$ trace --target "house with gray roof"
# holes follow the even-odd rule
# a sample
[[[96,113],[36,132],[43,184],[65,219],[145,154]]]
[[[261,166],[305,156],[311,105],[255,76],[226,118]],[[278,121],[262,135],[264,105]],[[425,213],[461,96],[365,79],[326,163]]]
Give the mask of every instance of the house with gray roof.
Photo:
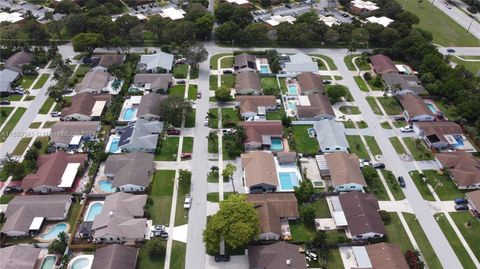
[[[258,74],[254,72],[241,72],[236,75],[235,89],[237,94],[244,95],[251,95],[249,94],[257,95],[261,94],[261,87],[260,78]]]
[[[161,120],[161,115],[160,115],[162,103],[167,99],[167,95],[162,95],[155,93],[151,93],[142,96],[139,104],[137,112],[136,117],[143,120],[152,121],[157,121]]]
[[[41,250],[40,248],[36,248],[32,246],[16,245],[0,248],[0,256],[2,261],[0,263],[0,269],[34,269],[40,266],[40,261],[39,257]]]
[[[22,67],[25,65],[30,63],[33,57],[32,53],[24,51],[21,51],[14,54],[8,58],[5,62],[4,67],[7,69],[20,73],[22,73]]]
[[[307,269],[306,259],[305,255],[300,253],[300,250],[298,245],[288,243],[284,241],[280,241],[274,244],[266,245],[253,245],[249,246],[248,251],[249,268],[256,268],[269,269]]]
[[[417,76],[413,75],[405,75],[397,73],[388,73],[381,75],[388,89],[394,93],[394,95],[403,95],[409,93],[416,95],[427,92],[422,85],[420,80]]]
[[[95,243],[122,243],[133,244],[139,241],[144,241],[148,230],[147,218],[143,218],[144,214],[144,208],[147,199],[147,195],[137,195],[121,192],[117,192],[106,197],[102,211],[94,219],[92,227],[92,235]]]
[[[282,65],[283,69],[282,68],[282,73],[288,76],[295,76],[298,74],[306,72],[311,72],[318,73],[319,71],[318,64],[314,61],[313,61],[311,57],[306,54],[300,52],[295,54],[288,56],[286,60]]]
[[[243,72],[246,71],[257,72],[256,61],[256,57],[253,55],[245,53],[241,53],[241,54],[236,55],[234,59],[234,64],[233,66],[235,73]]]
[[[320,146],[321,151],[325,153],[335,152],[340,151],[344,152],[348,152],[349,146],[345,133],[345,128],[343,124],[332,120],[324,119],[314,123],[313,127],[317,135],[317,140]]]
[[[6,69],[2,69],[4,70],[0,70],[0,93],[12,93],[13,91],[12,84],[17,80],[20,75],[20,73],[12,70]]]
[[[112,181],[112,187],[124,192],[141,192],[146,190],[150,183],[155,170],[154,161],[154,155],[152,154],[140,152],[131,152],[131,153],[112,155],[108,157],[105,163],[105,168],[104,172],[108,179]]]
[[[100,70],[92,70],[87,72],[84,77],[81,83],[78,84],[75,88],[76,93],[89,92],[94,94],[98,94],[106,92],[110,92],[111,85],[116,78],[107,72]]]
[[[141,57],[137,68],[140,73],[160,73],[159,71],[163,70],[169,73],[172,69],[174,57],[174,55],[172,54],[161,51],[154,54],[149,54],[141,55]]]
[[[10,237],[31,235],[38,233],[45,221],[58,221],[65,220],[67,217],[71,203],[72,195],[17,195],[9,202],[5,214],[6,220],[0,232],[5,234]]]
[[[135,247],[131,247],[118,244],[114,244],[112,245],[100,248],[95,251],[94,258],[90,269],[135,269],[138,253],[138,249]]]
[[[150,121],[139,119],[136,121],[130,122],[126,127],[122,128],[120,136],[119,146],[123,152],[136,152],[134,151],[154,153],[157,145],[159,134],[163,130],[164,124],[163,122],[155,121]]]
[[[71,150],[75,150],[79,149],[84,142],[90,141],[96,138],[98,133],[101,129],[101,123],[98,121],[61,121],[56,123],[51,127],[50,140],[53,143],[54,147],[59,148]]]
[[[171,74],[135,74],[133,85],[146,91],[150,91],[160,93],[167,93],[168,89],[172,88],[173,82],[173,78]]]

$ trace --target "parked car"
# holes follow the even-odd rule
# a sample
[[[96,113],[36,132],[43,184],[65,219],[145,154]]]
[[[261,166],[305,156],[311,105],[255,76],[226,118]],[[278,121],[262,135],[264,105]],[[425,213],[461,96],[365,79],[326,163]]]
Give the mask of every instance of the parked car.
[[[395,121],[405,121],[405,118],[402,116],[396,116],[394,117]]]
[[[204,126],[208,126],[209,120],[208,115],[206,118],[205,116],[204,125]]]
[[[201,99],[202,95],[201,92],[198,92],[197,95],[197,99]]]
[[[154,228],[154,230],[159,231],[165,231],[165,227],[166,229],[165,225],[155,225]]]
[[[454,53],[457,51],[453,50],[455,49],[449,48],[447,50],[448,53]]]
[[[192,153],[182,153],[181,156],[182,159],[191,159],[192,155]]]
[[[53,111],[49,114],[53,117],[60,117],[61,116],[61,112],[55,111]]]
[[[184,80],[179,80],[175,82],[178,84],[184,84],[187,82]]]
[[[399,176],[398,179],[399,184],[402,188],[406,187],[406,184],[404,178],[401,176]]]
[[[455,205],[455,210],[460,211],[468,210],[469,209],[468,205]]]
[[[188,193],[185,197],[184,204],[184,209],[190,209],[192,200],[192,196],[189,194]]]
[[[181,133],[181,131],[176,129],[169,129],[168,131],[167,129],[167,134],[170,135],[180,135]]]
[[[460,205],[468,204],[468,201],[466,199],[462,198],[457,198],[454,200],[455,204]]]
[[[19,193],[23,192],[22,188],[19,186],[14,186],[12,187],[6,187],[4,191],[4,192],[9,193]]]
[[[405,127],[401,127],[400,130],[402,132],[407,133],[412,132],[414,131],[412,127],[408,126],[403,126]]]
[[[230,260],[230,256],[228,255],[215,255],[215,262],[229,262]]]
[[[378,169],[383,169],[385,168],[385,164],[383,163],[375,163],[374,165],[373,163],[373,168]]]
[[[0,101],[0,105],[10,105],[11,102],[8,100],[5,99]]]
[[[371,166],[372,165],[370,161],[371,160],[365,159],[359,159],[360,167],[369,166]]]
[[[223,74],[231,74],[234,72],[231,70],[223,70]]]
[[[160,237],[165,240],[169,239],[168,238],[168,233],[164,231],[160,232]]]

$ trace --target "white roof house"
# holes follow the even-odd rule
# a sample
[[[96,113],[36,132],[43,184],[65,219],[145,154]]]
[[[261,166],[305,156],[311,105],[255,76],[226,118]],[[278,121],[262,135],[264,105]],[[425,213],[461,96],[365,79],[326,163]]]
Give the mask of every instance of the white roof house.
[[[186,14],[186,12],[184,10],[180,9],[176,9],[172,7],[167,7],[169,8],[161,9],[161,11],[160,16],[163,18],[169,18],[172,20],[176,20],[184,18],[184,14]]]
[[[274,15],[268,20],[266,20],[266,23],[272,26],[276,26],[280,24],[280,23],[287,22],[291,24],[296,21],[296,18],[292,16],[288,15],[289,16]]]
[[[354,0],[350,2],[350,5],[359,9],[365,10],[372,11],[379,9],[379,8],[376,4],[376,3],[370,1]]]
[[[300,52],[289,56],[288,55],[289,61],[285,62],[284,64],[283,71],[285,74],[292,75],[296,75],[300,73],[309,72],[317,73],[319,71],[317,63],[313,61],[311,57],[305,54],[305,53]]]
[[[247,0],[227,0],[228,3],[240,5],[245,5],[251,3]]]
[[[317,135],[317,140],[320,146],[321,152],[335,152],[339,151],[344,152],[348,152],[349,145],[345,135],[345,128],[343,124],[332,120],[324,119],[314,123],[314,128]]]
[[[366,18],[367,21],[372,23],[376,23],[381,25],[385,27],[386,27],[395,20],[389,18],[384,16],[380,17],[371,16],[371,17]]]
[[[144,71],[153,70],[160,68],[164,69],[171,72],[172,68],[174,56],[173,54],[167,53],[160,51],[159,53],[142,55],[139,62],[138,66],[140,70],[146,70]]]
[[[23,14],[18,12],[9,13],[7,12],[0,12],[0,23],[2,22],[6,22],[15,23],[23,20]]]
[[[321,21],[325,23],[326,25],[330,27],[334,25],[338,25],[339,23],[339,22],[335,17],[331,16],[327,16],[319,15],[319,21]]]

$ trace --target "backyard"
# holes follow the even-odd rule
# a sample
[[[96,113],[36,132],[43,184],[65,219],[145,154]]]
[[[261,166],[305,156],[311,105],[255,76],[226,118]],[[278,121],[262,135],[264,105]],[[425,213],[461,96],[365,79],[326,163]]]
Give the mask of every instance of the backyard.
[[[262,78],[261,79],[261,86],[264,94],[267,95],[271,95],[280,96],[280,90],[278,86],[277,79],[274,77],[264,77]]]
[[[174,170],[157,170],[154,175],[148,196],[153,202],[147,210],[154,225],[159,224],[169,225],[170,214],[172,201],[173,191],[175,172]]]
[[[313,127],[310,125],[297,125],[290,127],[292,128],[294,147],[295,151],[299,153],[307,154],[311,155],[316,154],[319,152],[319,146],[316,138],[314,137],[309,137],[307,130]]]
[[[155,161],[175,161],[177,153],[178,153],[179,137],[168,137],[163,140],[160,137],[157,147],[155,155]]]

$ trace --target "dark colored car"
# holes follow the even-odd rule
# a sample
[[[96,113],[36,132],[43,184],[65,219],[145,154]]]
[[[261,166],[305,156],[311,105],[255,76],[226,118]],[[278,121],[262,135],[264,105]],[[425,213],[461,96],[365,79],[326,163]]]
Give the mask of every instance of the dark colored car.
[[[197,98],[200,99],[201,99],[202,96],[201,92],[198,92],[197,94]]]
[[[187,82],[184,80],[179,80],[175,83],[180,84],[184,84]]]
[[[181,131],[176,129],[169,129],[168,131],[167,129],[167,134],[170,135],[180,135],[181,133]]]
[[[448,51],[446,52],[451,53],[455,53],[455,50],[450,48],[446,50]]]
[[[372,166],[376,169],[384,169],[385,168],[385,164],[383,163],[376,163]]]
[[[182,153],[181,156],[182,159],[191,159],[192,155],[192,153]]]
[[[8,100],[1,100],[0,103],[0,105],[10,105],[10,101]]]
[[[167,240],[168,238],[168,233],[167,232],[163,232],[163,230],[160,234],[160,236],[162,239]]]
[[[215,262],[229,262],[230,260],[230,256],[228,255],[216,255],[215,258]]]
[[[9,193],[19,193],[23,192],[22,188],[18,186],[19,187],[6,187],[4,191],[4,192]]]
[[[466,199],[462,198],[457,198],[454,200],[455,204],[459,205],[463,205],[468,204],[468,201]]]
[[[234,72],[231,70],[225,70],[224,69],[223,74],[231,74]]]
[[[455,210],[460,211],[468,210],[469,209],[468,205],[455,205]]]
[[[406,184],[404,179],[401,175],[399,178],[398,176],[398,180],[399,184],[402,188],[406,187]]]
[[[406,119],[402,116],[396,116],[393,118],[397,121],[403,121]]]

